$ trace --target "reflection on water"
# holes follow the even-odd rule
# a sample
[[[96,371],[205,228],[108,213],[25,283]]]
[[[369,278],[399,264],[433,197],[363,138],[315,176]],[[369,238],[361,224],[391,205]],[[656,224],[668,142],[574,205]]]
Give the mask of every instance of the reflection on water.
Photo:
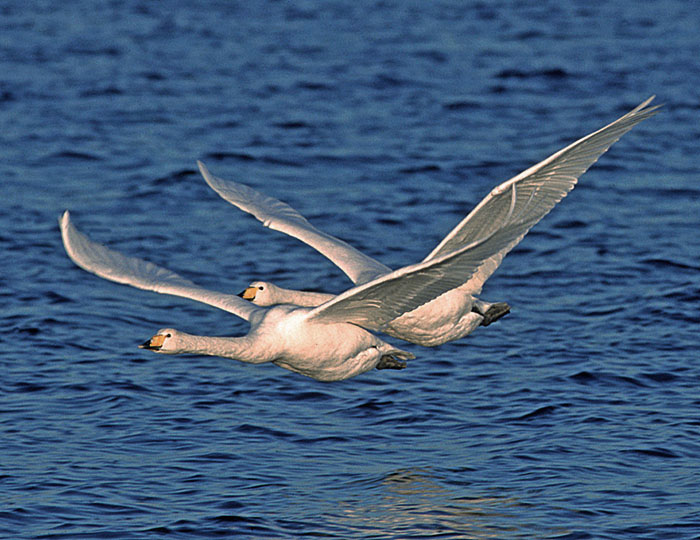
[[[475,494],[471,496],[457,495],[439,481],[429,468],[411,468],[397,470],[379,479],[374,486],[366,486],[364,495],[359,501],[348,500],[338,505],[338,514],[325,516],[330,520],[354,530],[362,530],[365,535],[404,538],[431,536],[443,538],[505,538],[532,537],[534,531],[541,535],[566,534],[565,530],[557,529],[542,530],[526,520],[529,505],[512,497],[493,494]],[[372,497],[366,496],[373,488],[376,494]]]

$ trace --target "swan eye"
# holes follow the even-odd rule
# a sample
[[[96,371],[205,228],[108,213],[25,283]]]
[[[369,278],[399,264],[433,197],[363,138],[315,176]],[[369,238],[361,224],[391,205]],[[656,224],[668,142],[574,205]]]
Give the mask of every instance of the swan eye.
[[[173,336],[169,333],[167,334],[166,335],[167,338],[171,338]]]
[[[263,286],[259,286],[258,289],[262,291],[263,289],[264,291],[264,287]]]

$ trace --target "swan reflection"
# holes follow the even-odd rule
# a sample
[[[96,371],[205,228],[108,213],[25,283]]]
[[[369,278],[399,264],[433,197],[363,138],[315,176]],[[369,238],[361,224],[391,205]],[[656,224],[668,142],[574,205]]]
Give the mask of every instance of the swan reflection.
[[[544,530],[532,524],[529,517],[531,505],[512,497],[490,494],[458,495],[440,481],[430,469],[422,468],[398,469],[376,481],[367,483],[365,492],[370,494],[355,500],[347,500],[337,506],[336,515],[329,516],[338,524],[353,530],[360,530],[366,536],[406,538],[410,537],[467,538],[483,539],[492,538],[522,538],[565,531]]]

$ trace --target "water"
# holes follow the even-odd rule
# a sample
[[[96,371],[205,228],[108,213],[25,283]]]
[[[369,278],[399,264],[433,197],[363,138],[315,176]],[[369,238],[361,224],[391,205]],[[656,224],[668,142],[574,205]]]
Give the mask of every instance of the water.
[[[700,439],[698,341],[700,270],[697,140],[700,133],[700,15],[690,2],[380,2],[208,2],[8,2],[0,6],[0,169],[4,210],[0,215],[1,362],[0,399],[0,536],[10,538],[559,538],[700,538]],[[208,306],[119,286],[78,270],[62,251],[55,218],[68,207],[78,225],[94,238],[129,254],[143,256],[209,287],[237,292],[255,277],[333,293],[349,285],[340,272],[312,250],[267,229],[220,200],[195,172],[194,160],[203,159],[215,174],[244,181],[294,205],[316,224],[395,268],[421,259],[493,186],[623,113],[653,93],[665,104],[662,113],[633,129],[588,173],[574,192],[531,232],[486,285],[484,299],[510,302],[512,314],[460,341],[433,349],[401,344],[418,356],[404,372],[370,372],[341,383],[323,384],[269,365],[251,366],[220,358],[158,356],[135,347],[160,327],[173,326],[197,334],[234,335],[246,332],[246,323]]]

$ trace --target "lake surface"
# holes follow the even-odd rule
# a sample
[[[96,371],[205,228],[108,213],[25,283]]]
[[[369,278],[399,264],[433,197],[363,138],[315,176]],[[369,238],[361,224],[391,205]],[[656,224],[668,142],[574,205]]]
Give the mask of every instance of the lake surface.
[[[700,135],[700,13],[692,2],[347,2],[23,2],[8,0],[0,8],[0,181],[2,187],[0,297],[0,536],[7,538],[493,538],[620,539],[700,538],[700,246],[700,179],[697,155]],[[238,292],[254,279],[271,279],[284,286],[338,293],[350,285],[344,274],[310,248],[266,228],[218,198],[196,172],[195,159],[203,159],[214,174],[246,183],[292,204],[318,226],[395,268],[421,260],[491,188],[571,142],[620,116],[654,93],[664,110],[626,135],[582,178],[577,188],[514,249],[484,288],[483,299],[510,302],[511,314],[461,340],[431,350],[390,340],[417,355],[404,371],[372,371],[341,383],[321,383],[270,365],[253,366],[213,357],[155,355],[136,346],[164,325],[208,335],[241,335],[248,325],[220,310],[107,282],[75,267],[63,252],[56,220],[66,208],[89,236],[129,255],[142,256],[213,289]]]

